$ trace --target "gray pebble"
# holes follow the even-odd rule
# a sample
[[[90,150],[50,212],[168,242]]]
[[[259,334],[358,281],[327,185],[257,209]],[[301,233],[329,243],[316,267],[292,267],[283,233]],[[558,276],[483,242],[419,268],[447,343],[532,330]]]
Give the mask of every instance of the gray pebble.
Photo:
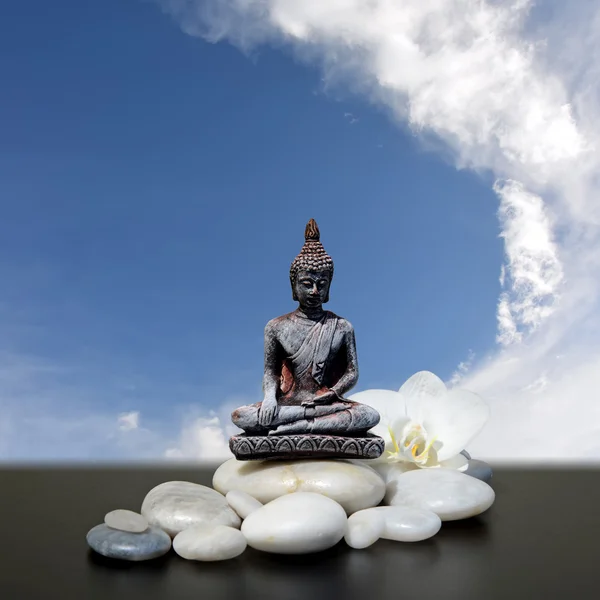
[[[95,551],[102,555],[110,558],[133,561],[142,561],[159,557],[167,553],[171,547],[171,538],[163,531],[155,527],[149,527],[145,532],[139,533],[126,532],[110,528],[105,524],[95,526],[89,531],[86,537],[88,545]]]
[[[491,466],[487,463],[483,461],[475,459],[470,459],[468,465],[467,469],[463,472],[466,474],[476,478],[488,484],[491,481],[493,472]]]

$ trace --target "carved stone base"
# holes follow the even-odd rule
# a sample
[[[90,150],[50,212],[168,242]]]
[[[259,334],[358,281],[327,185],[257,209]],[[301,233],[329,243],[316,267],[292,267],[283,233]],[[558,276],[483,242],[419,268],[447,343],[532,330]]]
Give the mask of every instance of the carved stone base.
[[[372,459],[378,458],[383,452],[385,443],[381,437],[370,434],[360,437],[348,437],[328,435],[305,434],[273,436],[249,436],[245,434],[230,437],[229,447],[237,460],[255,460],[276,459],[283,460],[309,458]]]

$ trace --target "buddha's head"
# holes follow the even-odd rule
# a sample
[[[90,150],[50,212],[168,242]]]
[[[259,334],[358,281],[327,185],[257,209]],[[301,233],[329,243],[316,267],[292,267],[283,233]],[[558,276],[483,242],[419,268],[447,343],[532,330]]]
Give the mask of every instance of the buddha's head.
[[[292,263],[290,270],[290,279],[293,297],[301,306],[311,309],[318,308],[323,304],[329,301],[329,291],[334,269],[333,260],[325,251],[320,241],[320,233],[315,220],[311,219],[308,223],[305,230],[305,242],[301,251]]]

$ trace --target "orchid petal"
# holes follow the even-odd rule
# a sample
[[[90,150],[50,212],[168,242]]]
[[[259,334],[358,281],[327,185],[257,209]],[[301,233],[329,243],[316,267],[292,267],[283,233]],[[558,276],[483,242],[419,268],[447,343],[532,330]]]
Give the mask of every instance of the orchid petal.
[[[420,371],[411,376],[401,387],[399,392],[407,396],[419,395],[436,396],[444,396],[447,392],[446,386],[442,380],[432,372],[426,371]]]
[[[391,439],[388,427],[398,418],[406,414],[406,407],[403,397],[396,391],[377,389],[370,389],[350,395],[347,400],[349,400],[370,406],[379,412],[381,419],[378,425],[369,430],[374,434],[380,436],[387,441]]]
[[[441,400],[447,396],[448,391],[443,381],[434,374],[428,371],[420,371],[411,376],[401,387],[399,392],[403,397],[406,405],[407,415],[417,422],[422,423],[426,415],[422,402],[423,400],[432,398]]]
[[[409,417],[405,416],[401,416],[392,421],[390,427],[390,431],[393,436],[400,442],[404,435],[404,430],[411,421]]]
[[[384,450],[382,454],[378,457],[369,461],[369,464],[375,465],[376,464],[389,463],[394,464],[398,462],[403,462],[407,460],[407,459],[396,451],[394,442],[389,439],[389,433],[388,438],[384,440]]]
[[[476,394],[462,389],[453,389],[444,397],[424,397],[420,398],[421,410],[424,419],[423,425],[431,435],[435,435],[440,444],[436,443],[438,461],[442,462],[451,458],[460,453],[463,448],[467,446],[486,424],[490,413],[489,408],[483,399]]]

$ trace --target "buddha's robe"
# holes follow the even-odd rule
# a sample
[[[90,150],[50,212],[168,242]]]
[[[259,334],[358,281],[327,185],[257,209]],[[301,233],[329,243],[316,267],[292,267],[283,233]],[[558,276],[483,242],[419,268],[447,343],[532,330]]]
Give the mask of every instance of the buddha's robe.
[[[295,380],[301,380],[310,372],[310,376],[320,387],[323,383],[327,364],[332,354],[332,345],[338,322],[338,318],[333,313],[326,311],[321,319],[315,323],[303,342],[298,351],[288,358],[292,365],[292,370]]]
[[[262,402],[237,409],[232,415],[233,423],[250,434],[273,434],[311,433],[315,434],[352,435],[365,432],[379,422],[379,413],[370,407],[344,399],[327,404],[311,406],[301,406],[302,401],[311,400],[330,389],[344,372],[345,362],[336,359],[334,348],[334,339],[338,326],[338,317],[327,310],[321,319],[315,322],[305,337],[299,349],[284,360],[281,366],[281,379],[277,413],[270,426],[264,427],[259,424],[258,417]]]

